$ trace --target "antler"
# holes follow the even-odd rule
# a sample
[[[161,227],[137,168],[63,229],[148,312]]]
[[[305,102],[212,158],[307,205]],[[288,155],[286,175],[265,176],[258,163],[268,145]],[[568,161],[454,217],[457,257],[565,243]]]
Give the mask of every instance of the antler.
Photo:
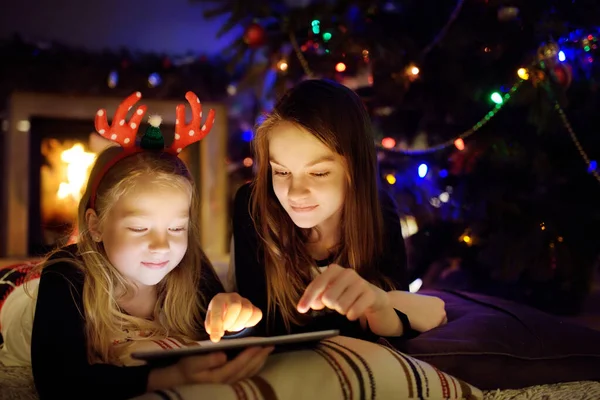
[[[107,138],[119,144],[124,148],[134,147],[137,131],[147,109],[145,105],[139,106],[127,124],[125,118],[128,112],[141,97],[141,92],[136,92],[125,99],[118,107],[112,121],[112,126],[109,127],[105,109],[100,109],[97,113],[95,119],[95,126],[98,133]]]
[[[192,120],[189,125],[185,123],[185,105],[181,104],[176,107],[176,123],[174,140],[169,150],[179,154],[185,147],[202,139],[209,133],[212,128],[215,117],[215,111],[211,109],[204,125],[200,126],[202,117],[202,107],[199,98],[193,92],[189,91],[185,96],[191,106],[192,112]]]

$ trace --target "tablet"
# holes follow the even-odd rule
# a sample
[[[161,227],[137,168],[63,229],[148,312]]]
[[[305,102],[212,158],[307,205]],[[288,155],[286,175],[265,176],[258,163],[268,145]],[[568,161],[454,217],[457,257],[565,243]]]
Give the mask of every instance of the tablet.
[[[275,346],[274,352],[292,351],[310,348],[315,346],[321,340],[339,335],[339,330],[327,330],[314,332],[268,337],[254,337],[234,338],[230,339],[224,338],[215,344],[209,340],[197,342],[197,345],[192,345],[188,347],[172,349],[132,352],[131,357],[135,359],[143,360],[149,363],[156,364],[167,365],[177,362],[180,358],[188,356],[206,354],[221,351],[227,354],[228,359],[234,358],[238,354],[246,348],[256,346]]]

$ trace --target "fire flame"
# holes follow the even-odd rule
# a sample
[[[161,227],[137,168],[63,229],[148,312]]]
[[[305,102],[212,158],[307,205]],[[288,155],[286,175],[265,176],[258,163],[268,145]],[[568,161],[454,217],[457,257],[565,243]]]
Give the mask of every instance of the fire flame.
[[[45,227],[46,235],[50,235],[50,230],[59,229],[56,234],[60,236],[64,234],[63,230],[74,224],[77,218],[78,203],[81,198],[93,163],[96,157],[95,153],[86,151],[82,143],[71,141],[60,141],[56,139],[47,139],[42,141],[42,153],[45,158],[45,164],[41,169],[41,199],[42,223]],[[48,238],[49,243],[53,243],[53,239]]]
[[[77,143],[69,149],[62,151],[60,158],[66,165],[66,175],[67,181],[60,183],[57,193],[57,196],[60,200],[70,196],[78,203],[82,195],[82,189],[88,178],[89,170],[97,155],[85,151],[83,145]]]

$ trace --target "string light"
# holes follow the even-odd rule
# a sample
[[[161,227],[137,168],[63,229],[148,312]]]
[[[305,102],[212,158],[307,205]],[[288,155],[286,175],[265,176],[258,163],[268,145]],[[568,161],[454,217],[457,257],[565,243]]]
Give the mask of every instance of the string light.
[[[460,151],[464,150],[465,148],[465,144],[463,139],[459,137],[454,142],[455,147]]]
[[[458,241],[467,244],[470,248],[474,243],[474,239],[469,228],[459,237]]]
[[[286,71],[288,68],[288,64],[286,60],[284,58],[277,63],[277,68],[281,71]]]
[[[518,77],[521,79],[525,80],[529,79],[529,73],[528,69],[524,68],[519,68],[517,72]]]
[[[448,192],[442,192],[439,196],[440,201],[443,203],[447,203],[449,201],[450,195]]]
[[[158,86],[163,81],[158,73],[153,73],[149,75],[148,82],[149,87],[153,88],[154,87]]]
[[[114,70],[109,73],[109,74],[107,83],[109,88],[114,88],[117,86],[119,78],[118,72]]]
[[[320,32],[320,21],[318,20],[314,20],[311,22],[312,30],[313,34],[318,35]]]
[[[420,178],[424,178],[427,174],[428,170],[428,166],[424,163],[423,163],[419,165],[418,170],[418,175]]]
[[[493,92],[490,97],[491,101],[495,103],[496,104],[501,104],[503,103],[503,99],[502,95],[498,92]]]
[[[408,78],[411,82],[415,81],[419,76],[420,72],[420,70],[416,65],[412,64],[411,64],[406,67],[405,73]]]
[[[253,131],[251,130],[247,130],[242,133],[242,140],[246,142],[251,142],[253,138]]]
[[[390,149],[395,147],[396,145],[396,140],[390,137],[385,137],[387,138],[382,139],[382,146],[385,148]]]
[[[394,185],[396,182],[396,177],[392,174],[387,174],[385,178],[387,182],[391,185]]]
[[[337,72],[344,72],[346,69],[346,65],[342,62],[340,62],[336,64],[335,68]]]
[[[419,155],[433,153],[455,145],[456,139],[465,139],[478,131],[492,119],[498,112],[501,109],[505,106],[512,97],[511,97],[521,86],[524,80],[520,80],[504,95],[502,104],[496,104],[494,108],[490,111],[474,125],[471,128],[452,139],[446,141],[438,145],[429,147],[425,149],[410,149],[412,150],[404,149],[385,149],[388,151],[392,151],[396,153],[410,155]],[[380,146],[377,142],[376,146]]]

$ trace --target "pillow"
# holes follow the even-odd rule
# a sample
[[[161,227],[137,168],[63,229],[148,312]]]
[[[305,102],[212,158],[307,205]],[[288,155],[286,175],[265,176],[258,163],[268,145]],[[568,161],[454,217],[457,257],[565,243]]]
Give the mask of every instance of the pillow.
[[[475,400],[483,398],[482,391],[464,382],[438,370],[425,362],[414,359],[385,346],[347,337],[338,336],[321,342],[315,349],[273,354],[269,358],[263,370],[256,376],[230,385],[222,384],[201,384],[180,386],[173,389],[146,394],[137,398],[146,400],[159,399],[176,399],[180,400],[205,399],[233,400],[240,399],[283,399],[287,400],[316,399],[406,399],[410,398],[431,399],[468,399]]]
[[[35,274],[27,275],[36,264],[34,261],[29,263],[25,263],[9,265],[0,267],[0,313],[5,302],[8,297],[16,288],[24,283],[27,279],[31,279],[39,277],[39,274]],[[2,343],[2,338],[0,334],[0,343]]]
[[[448,323],[410,340],[387,339],[391,344],[399,350],[421,360],[425,361],[447,373],[469,382],[482,389],[513,389],[536,385],[585,380],[600,380],[600,332],[567,322],[560,318],[523,305],[499,298],[459,291],[426,290],[418,293],[441,297],[445,301]]]

